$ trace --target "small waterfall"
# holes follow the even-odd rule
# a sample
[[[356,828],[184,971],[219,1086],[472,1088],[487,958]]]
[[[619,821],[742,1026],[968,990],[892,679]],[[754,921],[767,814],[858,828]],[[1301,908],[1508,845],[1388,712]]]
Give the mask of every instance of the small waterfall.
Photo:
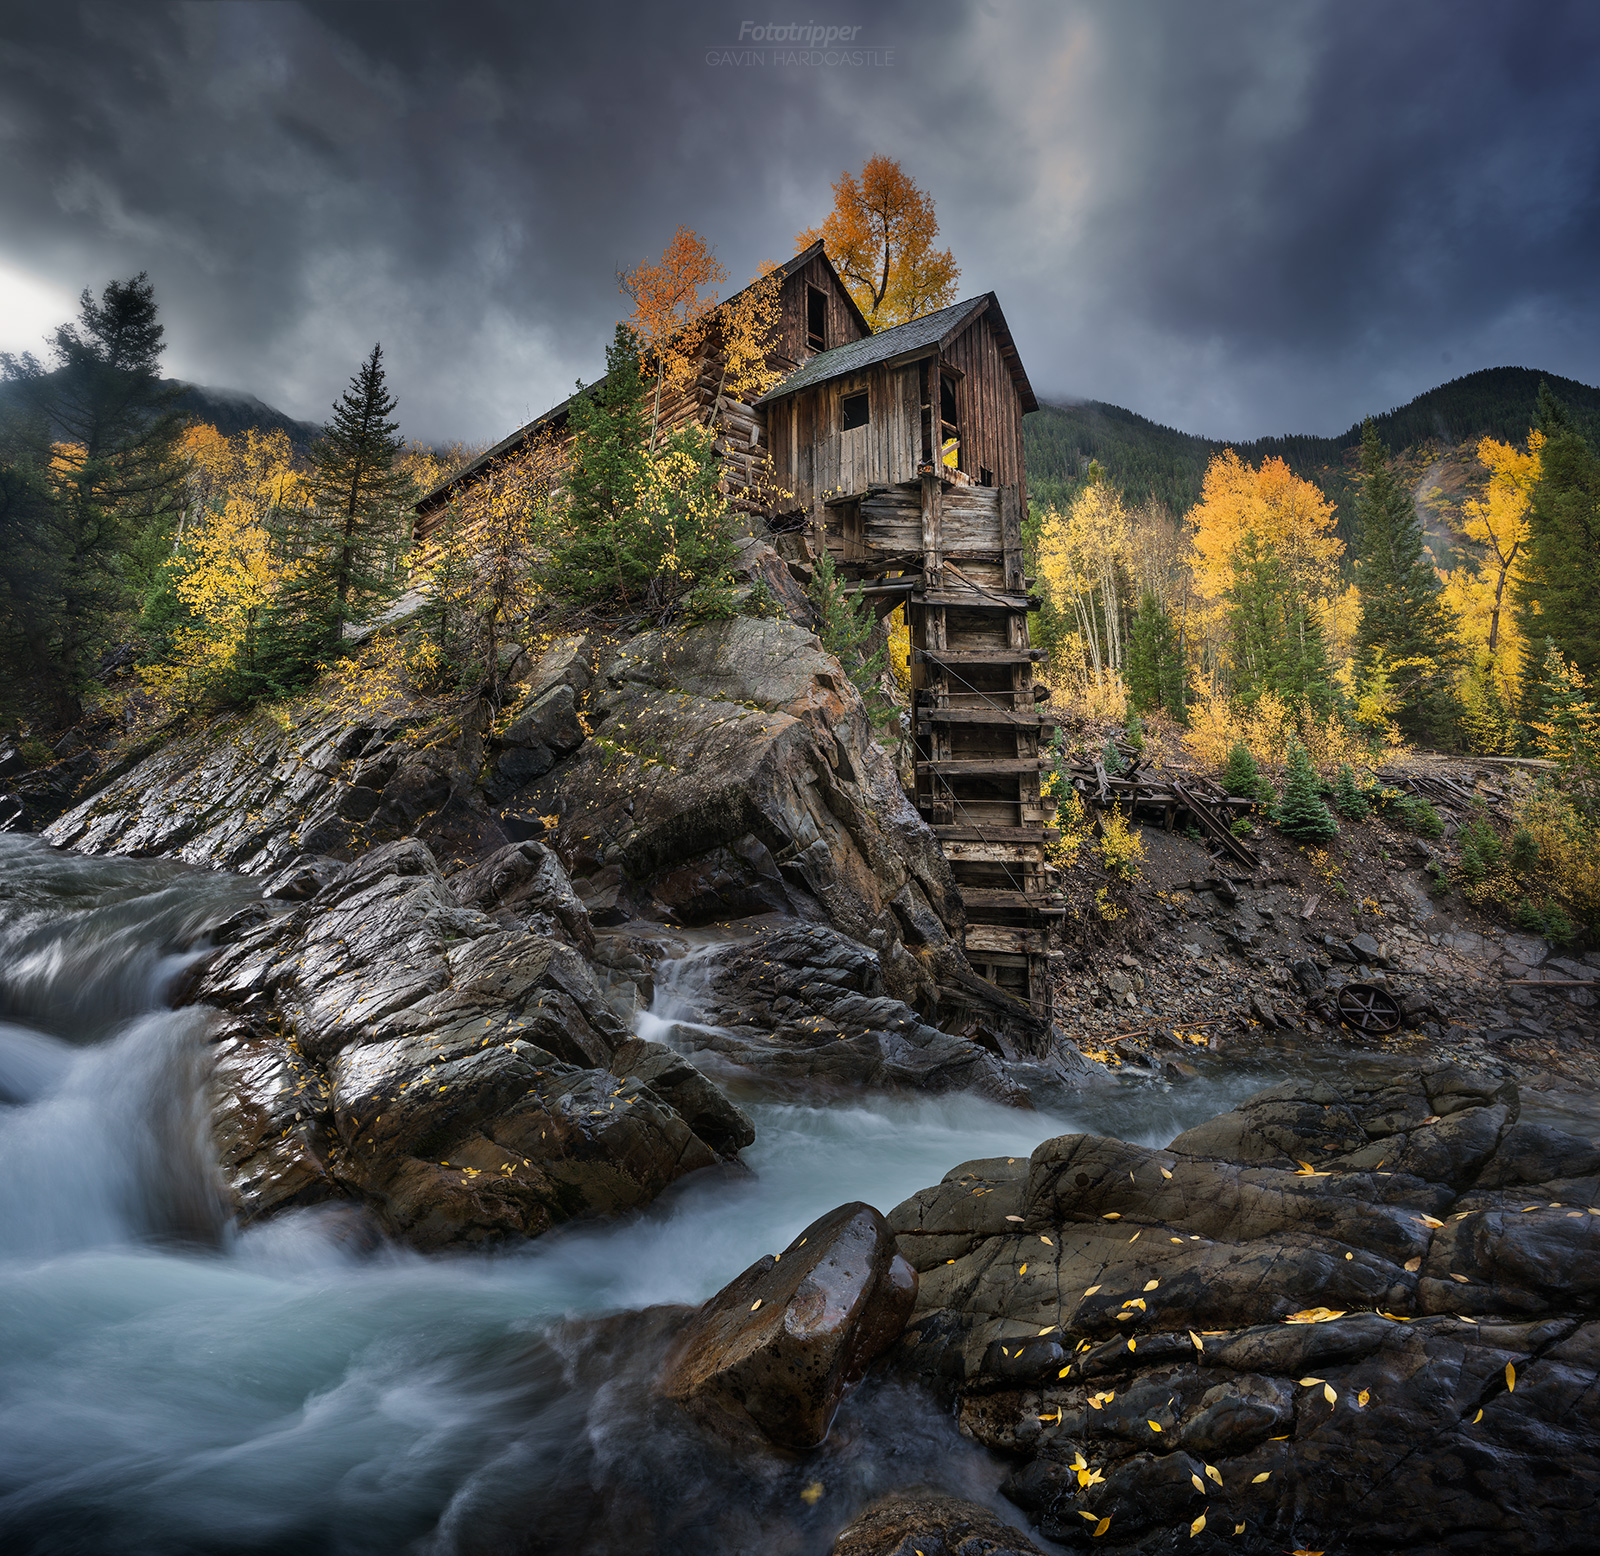
[[[727,1029],[706,1021],[711,976],[718,960],[732,942],[720,941],[694,948],[680,956],[663,962],[656,971],[653,997],[649,1010],[636,1014],[633,1027],[639,1037],[669,1045],[688,1055],[707,1046],[704,1037],[726,1034]]]

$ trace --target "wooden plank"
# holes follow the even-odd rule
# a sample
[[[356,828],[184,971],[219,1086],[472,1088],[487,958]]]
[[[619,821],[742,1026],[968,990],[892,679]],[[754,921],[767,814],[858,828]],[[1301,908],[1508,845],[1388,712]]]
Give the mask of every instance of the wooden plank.
[[[1042,602],[1038,596],[1012,594],[1001,591],[970,589],[953,589],[946,587],[941,589],[930,589],[916,596],[920,603],[958,607],[966,609],[1007,610],[1021,614],[1040,609]]]
[[[1061,836],[1058,829],[1041,827],[981,826],[960,824],[935,826],[933,830],[941,841],[1006,841],[1022,843],[1040,843],[1056,841]]]
[[[960,759],[920,761],[916,764],[918,771],[953,776],[975,776],[1037,773],[1043,764],[1039,757],[1010,759]]]
[[[968,842],[945,839],[941,841],[942,852],[951,863],[1041,865],[1043,861],[1043,844],[1018,842]]]
[[[1210,811],[1203,801],[1191,796],[1183,784],[1174,782],[1173,789],[1178,798],[1183,801],[1199,824],[1201,829],[1248,869],[1253,871],[1259,868],[1259,858],[1239,841]]]
[[[1047,931],[1011,926],[973,924],[967,926],[964,935],[964,945],[968,952],[993,952],[1026,955],[1042,953],[1046,948]]]
[[[939,651],[917,650],[918,662],[939,662],[951,664],[1011,664],[1042,661],[1046,656],[1046,650],[1031,648],[1018,650],[1009,648],[955,648]]]
[[[918,710],[919,720],[969,725],[1002,725],[1035,729],[1054,728],[1057,721],[1053,714],[1035,711],[1018,712],[988,705],[969,707],[955,707],[937,710]],[[982,696],[987,694],[974,693],[969,695]]]
[[[964,901],[969,908],[987,909],[1010,908],[1048,911],[1056,906],[1054,895],[1042,892],[1036,893],[1000,888],[962,887],[961,892]]]

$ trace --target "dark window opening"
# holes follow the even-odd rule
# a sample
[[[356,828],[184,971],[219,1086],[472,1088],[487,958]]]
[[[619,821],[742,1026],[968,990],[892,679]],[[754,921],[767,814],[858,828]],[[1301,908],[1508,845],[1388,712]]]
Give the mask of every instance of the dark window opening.
[[[807,286],[807,344],[810,349],[820,351],[827,349],[826,333],[827,311],[827,295],[822,289]]]
[[[932,416],[929,385],[930,373],[930,364],[924,360],[920,366],[920,408],[921,460],[923,464],[931,464],[933,459],[933,439]]]
[[[866,426],[869,420],[869,397],[866,391],[844,395],[841,402],[842,420],[842,429],[847,431]]]
[[[958,422],[956,384],[954,378],[941,374],[940,414],[941,418],[940,445],[940,461],[945,467],[960,468],[960,434]]]
[[[984,487],[992,487],[994,483],[992,471],[985,467],[980,466],[979,475],[979,484]]]

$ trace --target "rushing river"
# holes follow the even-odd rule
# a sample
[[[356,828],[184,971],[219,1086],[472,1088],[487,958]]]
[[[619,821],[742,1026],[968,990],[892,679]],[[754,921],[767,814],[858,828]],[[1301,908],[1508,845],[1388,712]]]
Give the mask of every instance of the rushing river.
[[[746,1167],[699,1174],[639,1218],[565,1231],[513,1252],[437,1259],[370,1244],[337,1209],[302,1210],[241,1234],[224,1224],[212,1184],[204,1111],[206,1012],[167,1006],[199,925],[258,895],[259,883],[159,863],[93,859],[0,835],[0,1549],[21,1553],[302,1553],[489,1552],[564,1549],[560,1513],[570,1478],[609,1464],[612,1475],[671,1479],[683,1526],[658,1547],[703,1551],[695,1505],[745,1501],[757,1529],[763,1505],[806,1506],[795,1550],[826,1551],[837,1528],[872,1493],[926,1480],[992,1502],[1001,1470],[902,1385],[867,1383],[847,1403],[828,1445],[803,1463],[767,1464],[746,1486],[734,1470],[656,1448],[644,1405],[649,1383],[613,1357],[598,1373],[573,1344],[574,1318],[703,1299],[761,1254],[783,1246],[822,1211],[858,1198],[886,1210],[968,1158],[1025,1154],[1050,1135],[1085,1129],[1158,1144],[1260,1085],[1260,1076],[1224,1075],[1175,1091],[1129,1085],[1089,1095],[1067,1117],[1017,1111],[971,1097],[746,1103],[759,1133]],[[662,1032],[675,1012],[664,1004],[646,1020]]]

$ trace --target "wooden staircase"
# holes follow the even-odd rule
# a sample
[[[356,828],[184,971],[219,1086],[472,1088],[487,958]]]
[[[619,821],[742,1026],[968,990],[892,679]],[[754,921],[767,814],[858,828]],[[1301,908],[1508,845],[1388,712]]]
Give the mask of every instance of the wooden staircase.
[[[981,979],[941,992],[953,1002],[1004,1007],[1016,1014],[1048,1019],[1051,1012],[1045,941],[1049,920],[1060,915],[1045,847],[1053,838],[1054,800],[1040,794],[1040,773],[1054,724],[1035,699],[1034,666],[1044,655],[1029,644],[1028,614],[1039,602],[1029,597],[1023,571],[1020,494],[1015,487],[976,487],[949,470],[923,467],[919,486],[902,485],[839,506],[825,524],[830,548],[884,612],[903,603],[910,631],[916,805],[940,839],[967,907],[966,954]],[[900,569],[896,578],[883,565],[891,557]]]

